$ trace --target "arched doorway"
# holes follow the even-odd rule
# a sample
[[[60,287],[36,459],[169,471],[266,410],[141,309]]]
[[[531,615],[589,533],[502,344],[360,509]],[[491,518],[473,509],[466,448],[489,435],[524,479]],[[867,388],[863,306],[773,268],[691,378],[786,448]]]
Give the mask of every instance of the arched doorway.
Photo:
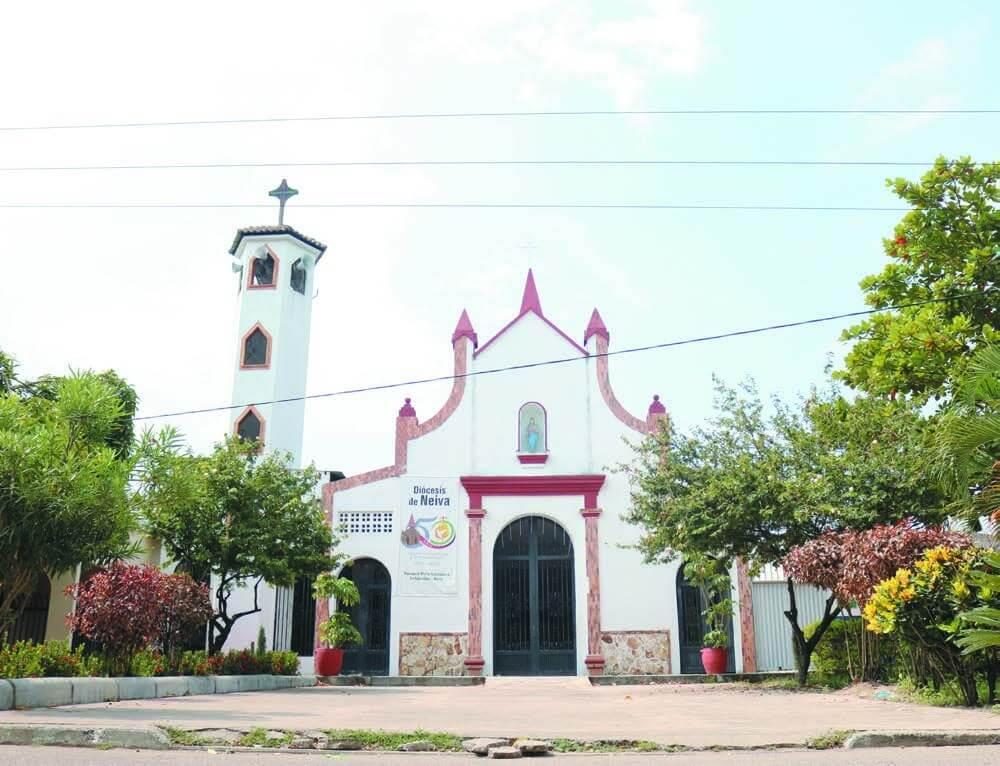
[[[576,675],[576,629],[574,615],[574,560],[572,543],[564,528],[555,522],[541,517],[530,516],[516,520],[503,529],[494,545],[493,564],[493,623],[494,675]]]
[[[343,673],[367,675],[389,675],[390,615],[391,582],[388,570],[378,561],[368,558],[356,559],[342,570],[341,576],[353,581],[359,590],[360,603],[348,610],[352,620],[364,639],[363,645],[347,647],[344,653]]]
[[[703,645],[702,641],[707,630],[703,613],[707,607],[703,591],[685,579],[684,565],[678,569],[676,580],[678,620],[679,630],[680,669],[681,674],[704,674],[700,652]],[[730,620],[727,626],[729,637],[729,646],[727,652],[727,672],[734,672],[734,653],[732,624]]]

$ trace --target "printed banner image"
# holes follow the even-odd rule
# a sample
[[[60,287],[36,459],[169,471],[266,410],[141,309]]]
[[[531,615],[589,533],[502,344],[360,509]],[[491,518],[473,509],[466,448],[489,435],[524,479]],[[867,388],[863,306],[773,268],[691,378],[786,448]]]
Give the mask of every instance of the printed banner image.
[[[398,594],[403,595],[443,596],[457,594],[457,531],[458,483],[453,480],[414,479],[403,482],[401,504],[401,526],[398,575]]]

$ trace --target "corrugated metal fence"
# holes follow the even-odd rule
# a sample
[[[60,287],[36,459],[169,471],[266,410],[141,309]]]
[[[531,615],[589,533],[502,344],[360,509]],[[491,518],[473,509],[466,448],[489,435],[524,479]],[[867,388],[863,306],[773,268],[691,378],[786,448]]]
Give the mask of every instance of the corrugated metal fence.
[[[761,672],[795,669],[791,627],[783,613],[788,606],[787,583],[769,578],[767,581],[753,581],[752,590],[757,669]],[[799,614],[799,624],[804,627],[822,617],[829,592],[810,585],[795,585],[796,601]]]

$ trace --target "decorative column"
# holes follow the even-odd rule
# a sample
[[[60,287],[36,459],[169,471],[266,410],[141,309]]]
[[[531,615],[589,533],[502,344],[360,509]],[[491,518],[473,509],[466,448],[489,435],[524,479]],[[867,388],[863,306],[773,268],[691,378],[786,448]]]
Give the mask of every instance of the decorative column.
[[[471,504],[477,506],[466,511],[466,515],[469,521],[469,597],[467,657],[464,663],[469,676],[480,676],[485,663],[482,654],[482,523],[485,512],[481,507],[481,496],[470,496]]]
[[[602,511],[594,506],[580,510],[585,522],[586,567],[588,582],[588,653],[585,659],[585,664],[591,676],[602,675],[606,661],[601,652],[601,624],[599,558],[598,518]],[[596,492],[592,502],[586,502],[587,506],[596,505]],[[589,494],[586,499],[591,500]]]
[[[739,615],[741,631],[741,647],[744,673],[753,673],[757,671],[756,660],[756,652],[755,631],[753,613],[752,588],[746,563],[738,557],[736,561],[737,575],[737,583],[739,598]]]

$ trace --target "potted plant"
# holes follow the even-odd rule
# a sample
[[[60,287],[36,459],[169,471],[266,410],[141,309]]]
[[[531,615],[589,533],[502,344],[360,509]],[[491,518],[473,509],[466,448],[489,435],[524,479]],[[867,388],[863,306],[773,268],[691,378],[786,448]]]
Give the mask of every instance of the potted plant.
[[[706,673],[716,675],[726,672],[728,656],[727,649],[729,641],[727,625],[732,613],[733,603],[730,596],[731,583],[727,568],[723,562],[709,557],[704,557],[687,563],[689,580],[699,588],[706,607],[702,613],[705,620],[706,631],[703,636],[701,654],[702,665]]]
[[[334,676],[340,673],[343,662],[343,647],[354,644],[360,644],[363,640],[344,608],[355,606],[360,602],[360,595],[356,586],[352,581],[329,574],[320,574],[314,585],[314,592],[317,599],[335,599],[336,609],[327,620],[320,623],[318,630],[320,646],[315,649],[315,673],[319,676]]]
[[[703,638],[703,647],[700,652],[703,667],[706,673],[714,675],[725,673],[727,665],[727,654],[728,636],[725,630],[712,629],[706,632]]]

